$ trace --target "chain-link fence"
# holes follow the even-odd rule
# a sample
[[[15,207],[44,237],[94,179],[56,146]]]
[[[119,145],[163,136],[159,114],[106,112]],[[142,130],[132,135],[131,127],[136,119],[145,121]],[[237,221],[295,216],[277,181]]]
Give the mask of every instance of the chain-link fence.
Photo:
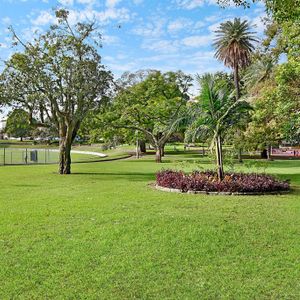
[[[18,148],[0,148],[0,165],[15,165],[38,164],[49,164],[58,162],[59,154],[57,150],[50,149],[46,149]]]

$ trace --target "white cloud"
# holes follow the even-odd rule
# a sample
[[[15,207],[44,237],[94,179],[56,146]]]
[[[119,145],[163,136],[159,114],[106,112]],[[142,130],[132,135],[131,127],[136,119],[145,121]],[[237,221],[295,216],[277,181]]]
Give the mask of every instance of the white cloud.
[[[193,24],[193,22],[191,20],[183,18],[180,18],[176,20],[169,23],[168,26],[168,31],[171,33],[175,33],[184,29],[186,29],[190,28]]]
[[[213,22],[217,21],[220,17],[220,15],[218,14],[216,15],[212,15],[205,18],[205,21],[209,22]]]
[[[209,5],[217,4],[215,0],[176,0],[176,3],[179,8],[181,8],[185,9],[190,10],[201,7],[206,4]]]
[[[251,23],[254,28],[252,29],[258,33],[256,34],[262,35],[264,32],[266,28],[265,21],[264,23],[264,18],[268,17],[265,15],[267,14],[262,14],[252,19],[251,22]]]
[[[89,21],[94,20],[102,24],[109,22],[111,20],[118,20],[119,22],[123,22],[128,21],[131,17],[130,12],[125,8],[118,8],[120,9],[112,8],[108,8],[102,11],[98,11],[89,6],[85,7],[87,8],[77,10],[73,9],[69,9],[69,14],[68,19],[70,24],[73,25],[79,22]],[[50,24],[56,23],[56,18],[53,12],[46,11],[40,11],[37,17],[30,22],[36,26],[42,26]]]
[[[194,28],[197,29],[204,27],[206,24],[206,23],[202,21],[198,21],[194,24]]]
[[[77,0],[78,3],[83,4],[90,5],[91,6],[97,1],[93,0]]]
[[[106,0],[106,6],[110,8],[114,8],[117,4],[121,2],[123,0]]]
[[[3,17],[5,18],[1,18],[3,19],[1,20],[4,25],[10,25],[12,22],[10,18],[8,17]]]
[[[8,45],[5,43],[0,42],[0,48],[6,49],[7,47],[8,49]]]
[[[157,18],[146,24],[142,24],[132,30],[132,31],[134,34],[142,36],[146,38],[156,38],[160,37],[165,34],[165,28],[166,20],[161,18]]]
[[[40,28],[36,26],[31,26],[33,27],[24,28],[22,31],[22,39],[23,39],[28,42],[32,42],[36,36],[40,33],[41,33]]]
[[[147,40],[142,44],[142,48],[149,50],[158,52],[163,53],[172,53],[178,51],[179,45],[180,47],[180,42],[176,40],[175,41],[169,40]]]
[[[214,32],[220,27],[220,23],[215,23],[213,24],[208,27],[209,31]]]
[[[55,18],[54,14],[51,14],[47,11],[41,11],[37,18],[33,20],[32,19],[32,24],[36,25],[37,26],[43,26],[49,24],[54,23],[56,22],[56,18]]]
[[[118,22],[124,22],[130,20],[130,13],[128,9],[124,8],[117,9],[113,8],[109,8],[104,11],[100,12],[94,11],[94,15],[96,19],[97,20],[101,22],[106,22],[110,20],[111,19],[118,20]]]
[[[111,35],[103,35],[102,38],[103,44],[110,45],[118,45],[120,42],[121,41],[119,37]]]
[[[188,47],[195,47],[208,46],[210,45],[212,40],[212,36],[210,35],[204,35],[202,36],[197,35],[193,36],[187,37],[182,40],[182,44]]]
[[[107,64],[109,68],[114,70],[116,72],[120,74],[120,72],[131,71],[133,71],[135,69],[139,69],[139,67],[135,62],[125,63],[119,63],[116,61],[114,62],[110,62]]]
[[[74,3],[74,1],[72,0],[58,0],[58,2],[64,6],[72,6]]]

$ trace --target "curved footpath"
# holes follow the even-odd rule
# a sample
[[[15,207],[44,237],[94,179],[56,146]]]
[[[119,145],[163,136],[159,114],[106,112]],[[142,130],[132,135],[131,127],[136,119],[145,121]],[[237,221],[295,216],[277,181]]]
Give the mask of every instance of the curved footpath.
[[[97,156],[102,157],[107,157],[108,155],[101,153],[97,152],[85,151],[75,150],[71,150],[71,153],[76,154],[84,154]],[[48,149],[51,151],[55,152],[59,152],[59,150],[53,149]]]
[[[97,156],[102,157],[107,157],[107,155],[102,153],[94,152],[87,151],[71,150],[71,153],[80,154],[85,154]]]

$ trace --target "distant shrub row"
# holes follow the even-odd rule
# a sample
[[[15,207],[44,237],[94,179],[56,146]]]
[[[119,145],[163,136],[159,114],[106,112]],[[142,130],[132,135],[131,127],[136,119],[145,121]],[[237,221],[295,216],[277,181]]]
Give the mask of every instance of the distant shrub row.
[[[288,181],[280,181],[269,175],[250,173],[252,174],[238,173],[226,173],[224,178],[220,183],[218,180],[217,173],[212,171],[199,172],[195,171],[189,174],[184,173],[183,171],[164,170],[156,173],[156,184],[161,187],[181,190],[183,192],[194,191],[217,192],[242,193],[264,193],[280,191],[288,191],[290,188]]]

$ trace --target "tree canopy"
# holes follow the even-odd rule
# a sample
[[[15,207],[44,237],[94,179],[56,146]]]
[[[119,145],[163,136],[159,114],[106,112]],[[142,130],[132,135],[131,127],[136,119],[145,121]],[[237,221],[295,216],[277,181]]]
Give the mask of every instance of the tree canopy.
[[[33,128],[29,121],[27,112],[22,109],[14,109],[8,116],[5,131],[7,133],[14,137],[19,137],[22,141],[24,137],[29,136]]]
[[[142,133],[156,149],[156,158],[157,162],[161,162],[162,149],[172,134],[176,129],[180,121],[180,117],[184,109],[189,98],[188,93],[188,88],[190,87],[192,78],[181,72],[171,72],[163,73],[156,71],[150,73],[146,78],[137,83],[135,79],[132,85],[125,84],[120,84],[120,88],[107,113],[103,116],[103,120],[106,126],[116,128],[124,128]]]

